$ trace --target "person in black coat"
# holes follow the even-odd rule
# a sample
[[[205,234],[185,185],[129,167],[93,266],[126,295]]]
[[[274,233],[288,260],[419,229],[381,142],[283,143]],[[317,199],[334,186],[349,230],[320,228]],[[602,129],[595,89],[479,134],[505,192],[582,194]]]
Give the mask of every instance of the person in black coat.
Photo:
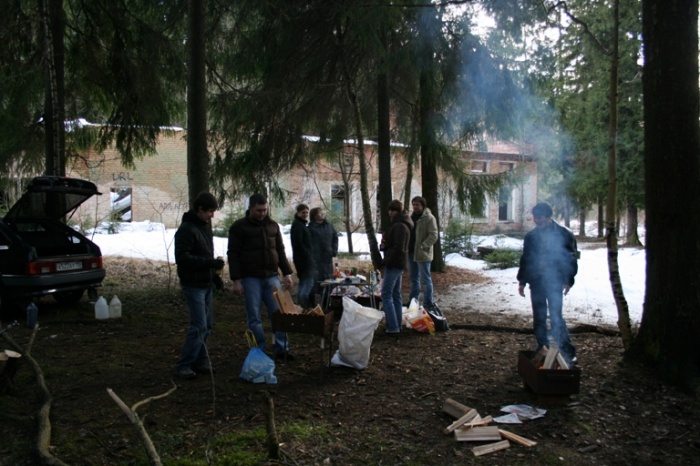
[[[316,283],[332,278],[334,270],[334,266],[333,259],[338,255],[338,234],[332,223],[325,218],[325,213],[321,207],[316,207],[310,210],[310,219],[309,228],[312,240],[312,248],[314,259],[318,273],[316,279]],[[319,293],[319,288],[317,285],[315,293]]]
[[[304,309],[308,309],[315,300],[311,298],[317,274],[317,270],[312,249],[312,237],[308,226],[309,212],[309,207],[305,204],[299,204],[296,208],[296,214],[292,225],[290,234],[293,256],[293,262],[295,266],[298,279],[297,297],[298,303]]]
[[[382,308],[385,314],[387,334],[400,334],[403,318],[403,314],[401,290],[403,273],[407,266],[410,235],[413,223],[407,212],[403,211],[403,204],[397,200],[392,200],[388,207],[391,222],[387,233],[383,235],[382,242],[384,254],[384,276],[381,288]]]
[[[213,236],[211,222],[218,205],[215,197],[206,191],[198,195],[191,210],[183,214],[182,222],[175,235],[175,256],[177,271],[189,313],[189,325],[180,359],[175,366],[176,375],[184,379],[192,379],[200,372],[212,372],[206,343],[211,333],[213,321],[213,285],[219,289],[223,287],[222,278],[215,272],[224,268],[224,260],[214,258]]]
[[[538,348],[550,346],[547,329],[547,316],[549,311],[551,335],[565,359],[570,363],[576,363],[576,349],[572,343],[562,314],[563,298],[574,284],[574,279],[578,271],[577,258],[577,242],[571,231],[552,220],[552,208],[548,203],[542,202],[533,207],[532,214],[536,227],[525,236],[517,279],[519,283],[519,294],[525,297],[524,287],[529,283],[533,315],[533,326]]]

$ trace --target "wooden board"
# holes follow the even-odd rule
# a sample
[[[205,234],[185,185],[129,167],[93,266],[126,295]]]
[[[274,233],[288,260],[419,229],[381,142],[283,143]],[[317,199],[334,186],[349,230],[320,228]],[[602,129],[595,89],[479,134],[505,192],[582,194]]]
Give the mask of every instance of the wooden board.
[[[508,440],[502,440],[502,441],[481,446],[475,447],[471,450],[475,456],[479,456],[491,453],[497,451],[509,448],[510,444]]]
[[[561,353],[562,352],[558,352],[556,358],[556,360],[561,369],[566,370],[570,369],[569,365],[566,361]]]
[[[549,349],[546,355],[543,366],[543,369],[553,369],[553,366],[557,356],[559,352],[558,348],[557,348],[553,346],[553,347]]]
[[[279,290],[274,292],[274,296],[276,299],[280,307],[280,312],[288,314],[299,314],[300,312],[297,307],[294,303],[289,291],[285,290]]]
[[[499,432],[503,438],[507,439],[514,442],[527,447],[531,447],[537,445],[537,442],[531,440],[513,433],[505,430],[499,429]]]
[[[466,406],[450,398],[448,398],[443,405],[442,411],[446,413],[456,419],[460,418],[471,410],[472,408]]]
[[[457,428],[468,422],[472,421],[478,414],[475,409],[472,409],[464,415],[455,421],[443,431],[444,434],[448,434],[452,432]]]
[[[484,418],[480,418],[479,416],[470,422],[464,424],[455,430],[455,432],[458,430],[463,430],[478,426],[484,426],[490,424],[493,420],[492,416],[490,414]]]
[[[460,441],[492,441],[501,440],[502,438],[497,426],[482,426],[480,427],[471,427],[473,428],[455,430],[455,440]]]

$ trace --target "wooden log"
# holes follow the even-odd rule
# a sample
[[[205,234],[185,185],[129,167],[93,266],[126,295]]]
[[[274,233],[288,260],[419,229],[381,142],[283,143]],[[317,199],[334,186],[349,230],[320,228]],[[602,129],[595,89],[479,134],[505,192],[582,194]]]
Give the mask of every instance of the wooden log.
[[[471,410],[472,408],[466,406],[450,398],[448,398],[443,405],[442,411],[446,413],[456,419],[460,418]]]
[[[505,430],[499,429],[499,432],[502,437],[506,439],[527,447],[531,447],[537,445],[537,442],[526,438]]]
[[[481,446],[475,447],[471,450],[475,456],[479,456],[491,453],[497,451],[509,448],[510,444],[508,440],[502,440],[502,441]]]
[[[453,432],[457,428],[468,422],[472,421],[478,414],[475,409],[469,409],[471,410],[455,421],[442,432],[445,434],[449,434]]]
[[[497,426],[478,426],[473,428],[455,430],[455,440],[460,441],[492,441],[501,440],[502,438]]]
[[[548,351],[547,347],[542,346],[538,351],[537,351],[531,359],[532,364],[537,367],[544,363],[543,362],[545,358]]]
[[[557,352],[556,360],[561,369],[565,370],[569,370],[570,368],[569,364],[566,361],[561,352]]]
[[[549,349],[546,355],[543,366],[543,369],[552,369],[557,355],[559,352],[558,348],[557,348],[553,346],[553,347]]]

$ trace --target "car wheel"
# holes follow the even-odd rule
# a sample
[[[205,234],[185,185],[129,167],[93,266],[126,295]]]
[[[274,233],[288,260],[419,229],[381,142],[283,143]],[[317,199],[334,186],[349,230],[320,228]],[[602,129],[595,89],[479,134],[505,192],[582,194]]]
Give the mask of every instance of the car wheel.
[[[73,304],[79,302],[85,292],[84,288],[79,290],[75,290],[59,292],[54,293],[53,296],[56,301],[61,304]]]

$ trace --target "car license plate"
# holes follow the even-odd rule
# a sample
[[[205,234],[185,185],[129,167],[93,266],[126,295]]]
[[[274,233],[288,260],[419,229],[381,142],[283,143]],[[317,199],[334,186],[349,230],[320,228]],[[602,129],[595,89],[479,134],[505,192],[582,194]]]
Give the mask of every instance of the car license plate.
[[[81,261],[75,261],[71,262],[60,262],[56,263],[56,270],[58,271],[62,271],[77,270],[82,269],[83,266]]]

